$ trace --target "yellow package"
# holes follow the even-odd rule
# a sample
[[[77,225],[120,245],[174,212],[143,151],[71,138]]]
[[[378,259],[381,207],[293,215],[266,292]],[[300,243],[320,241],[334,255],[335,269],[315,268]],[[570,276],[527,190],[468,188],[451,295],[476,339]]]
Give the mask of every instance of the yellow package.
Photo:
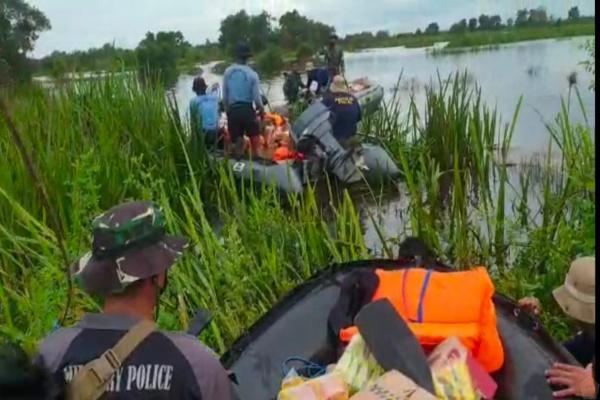
[[[278,400],[349,400],[349,390],[348,386],[342,377],[334,373],[330,373],[304,382],[298,385],[283,388],[279,393]]]
[[[301,385],[303,383],[306,381],[306,378],[300,376],[294,368],[291,368],[287,374],[284,378],[281,384],[281,390]]]
[[[336,373],[340,374],[349,385],[351,394],[356,393],[364,389],[385,373],[385,371],[377,362],[364,341],[360,334],[356,334],[350,342],[338,362],[334,370]]]
[[[467,362],[468,351],[456,337],[450,337],[438,345],[430,355],[428,361],[431,369],[434,386],[437,398],[443,400],[452,400],[456,399],[469,400],[477,400],[480,398],[473,385]]]
[[[480,399],[473,386],[466,362],[456,361],[452,365],[436,371],[433,371],[433,382],[437,398],[443,400],[452,400],[456,399],[471,400],[475,400]]]

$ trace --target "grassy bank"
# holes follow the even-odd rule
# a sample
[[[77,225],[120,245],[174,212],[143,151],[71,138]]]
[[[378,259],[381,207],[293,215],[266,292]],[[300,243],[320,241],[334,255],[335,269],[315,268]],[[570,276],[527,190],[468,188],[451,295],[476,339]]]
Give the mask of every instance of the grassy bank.
[[[519,29],[506,30],[495,32],[476,32],[453,37],[449,40],[448,47],[452,48],[478,46],[511,43],[525,41],[555,38],[560,38],[582,36],[591,36],[595,35],[595,25],[593,21],[589,23],[571,24],[566,24],[556,27],[523,28]]]
[[[159,325],[172,329],[185,327],[195,308],[203,307],[215,312],[215,321],[203,339],[220,352],[286,292],[328,263],[371,257],[363,239],[363,228],[353,199],[345,192],[325,210],[310,187],[301,198],[291,197],[284,203],[271,189],[240,193],[228,172],[209,163],[204,154],[186,153],[188,129],[160,91],[139,86],[136,81],[107,80],[67,84],[51,92],[30,88],[3,94],[28,148],[35,155],[52,203],[64,228],[66,246],[71,262],[89,247],[89,224],[92,216],[125,199],[155,199],[165,208],[171,230],[192,238],[192,252],[173,270],[173,278],[162,304]],[[446,261],[460,267],[482,264],[489,267],[500,291],[515,296],[534,294],[540,296],[548,310],[546,320],[557,335],[564,334],[566,325],[550,299],[550,289],[560,282],[571,258],[580,253],[589,254],[595,250],[594,146],[587,127],[572,126],[565,111],[550,125],[553,150],[562,149],[562,173],[557,174],[547,159],[517,173],[518,183],[508,178],[515,173],[499,161],[495,146],[500,142],[500,161],[510,145],[511,123],[506,129],[494,111],[484,107],[477,92],[459,76],[448,84],[428,90],[425,115],[418,115],[416,107],[393,101],[360,128],[365,132],[381,132],[380,139],[402,168],[409,204],[405,222],[391,239],[382,235],[384,252],[392,256],[394,244],[408,233],[424,237]],[[21,158],[14,149],[4,122],[0,124],[0,181],[0,335],[25,343],[29,349],[54,326],[66,304],[67,288],[58,241]],[[77,320],[85,311],[98,309],[97,301],[76,290],[66,326]],[[412,109],[407,120],[398,120],[399,111],[406,106]]]

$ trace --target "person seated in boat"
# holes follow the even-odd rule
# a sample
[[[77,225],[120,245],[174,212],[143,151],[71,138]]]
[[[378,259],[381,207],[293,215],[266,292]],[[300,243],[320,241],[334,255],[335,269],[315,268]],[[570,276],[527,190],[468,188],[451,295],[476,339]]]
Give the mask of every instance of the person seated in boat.
[[[35,363],[47,367],[57,380],[67,382],[74,398],[97,398],[104,393],[112,399],[232,399],[232,383],[226,371],[213,351],[202,345],[196,337],[180,332],[169,332],[156,329],[154,323],[157,316],[160,297],[167,287],[167,273],[187,247],[187,238],[167,235],[164,212],[154,203],[146,201],[135,201],[118,205],[99,216],[92,223],[92,251],[83,256],[71,268],[74,278],[88,294],[103,299],[103,312],[87,314],[73,327],[59,329],[42,341]],[[98,373],[107,384],[103,387],[98,382]],[[94,359],[96,364],[90,370],[88,366]],[[85,394],[90,388],[95,392]]]
[[[292,104],[298,101],[300,92],[300,90],[306,88],[299,73],[298,72],[296,67],[293,67],[290,72],[284,72],[284,84],[283,89],[285,98],[288,104]]]
[[[290,136],[289,131],[278,130],[274,136],[273,140],[275,144],[275,150],[273,153],[272,160],[276,163],[283,163],[292,160],[300,161],[305,159],[305,155],[302,153],[296,150]]]
[[[355,96],[350,93],[344,79],[341,75],[335,75],[328,91],[323,98],[323,104],[328,107],[331,113],[330,117],[333,130],[333,135],[344,148],[353,148],[357,143],[357,126],[361,119],[361,108]]]
[[[261,129],[263,141],[263,158],[275,161],[280,160],[281,156],[285,154],[293,154],[291,153],[283,153],[283,147],[289,148],[291,151],[291,141],[289,138],[289,127],[287,118],[280,114],[275,112],[266,112],[261,122]]]
[[[211,148],[216,147],[218,140],[218,129],[220,112],[219,109],[219,97],[213,91],[207,94],[207,85],[205,81],[202,77],[195,77],[192,88],[196,95],[190,102],[189,109],[193,133],[192,140],[195,144],[200,137],[206,146]],[[213,85],[213,90],[216,88]]]
[[[235,53],[236,61],[226,69],[223,79],[223,101],[226,111],[228,122],[228,130],[234,145],[234,152],[236,157],[243,157],[244,136],[249,136],[251,144],[251,152],[254,157],[259,157],[262,143],[258,115],[264,115],[264,107],[262,97],[260,93],[260,81],[258,75],[247,63],[252,54],[247,43],[241,42],[236,45]]]
[[[263,115],[263,120],[268,121],[269,121],[276,127],[280,127],[280,128],[285,126],[287,122],[284,116],[278,113],[274,112],[265,112],[264,117]]]
[[[569,365],[558,363],[554,364],[547,373],[548,383],[566,386],[554,393],[556,397],[565,397],[578,396],[586,398],[596,392],[593,384],[591,364],[595,351],[595,257],[582,257],[573,261],[565,278],[564,284],[552,292],[554,299],[565,314],[575,321],[581,330],[572,337],[563,343],[565,347],[583,367]],[[536,315],[541,314],[541,305],[538,299],[534,297],[525,297],[519,301],[519,306]]]
[[[311,62],[307,62],[305,68],[307,75],[307,82],[306,86],[307,92],[307,97],[310,93],[313,82],[317,84],[314,92],[315,95],[320,95],[325,88],[327,87],[329,79],[328,71],[324,68],[315,68],[315,65]]]

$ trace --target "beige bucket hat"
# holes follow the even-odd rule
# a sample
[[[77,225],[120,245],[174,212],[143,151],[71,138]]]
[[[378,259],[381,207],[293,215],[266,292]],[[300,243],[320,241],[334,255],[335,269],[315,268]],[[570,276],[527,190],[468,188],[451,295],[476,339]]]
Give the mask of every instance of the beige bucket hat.
[[[334,76],[330,87],[330,91],[333,93],[341,93],[348,92],[348,88],[343,77],[341,75],[338,75]]]
[[[581,257],[572,262],[566,277],[564,284],[553,291],[553,296],[563,311],[569,316],[579,321],[591,324],[595,324],[595,257]]]

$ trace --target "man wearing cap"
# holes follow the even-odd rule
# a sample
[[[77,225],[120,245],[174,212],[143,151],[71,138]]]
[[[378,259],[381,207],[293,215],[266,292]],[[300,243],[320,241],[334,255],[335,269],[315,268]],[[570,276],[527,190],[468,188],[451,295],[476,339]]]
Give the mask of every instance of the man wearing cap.
[[[345,65],[344,60],[343,51],[338,45],[338,39],[337,35],[333,34],[329,37],[328,46],[325,51],[325,62],[327,66],[329,77],[333,77],[340,74],[343,75],[345,72]]]
[[[595,388],[591,365],[595,352],[595,257],[581,257],[572,262],[563,285],[555,289],[552,294],[555,300],[565,314],[574,320],[582,329],[572,338],[563,343],[565,347],[584,368],[560,363],[555,363],[550,370],[546,372],[547,378],[549,383],[566,387],[554,393],[556,397],[563,397],[578,396],[586,398],[594,398]],[[541,311],[540,301],[533,297],[520,299],[518,305],[538,315]]]
[[[72,266],[72,274],[85,292],[103,299],[103,312],[86,314],[74,327],[60,329],[48,336],[40,345],[37,362],[47,367],[57,379],[70,382],[69,391],[78,395],[73,398],[90,398],[92,390],[114,399],[232,399],[232,391],[228,375],[213,352],[201,344],[195,337],[182,333],[166,332],[155,329],[153,324],[158,308],[158,301],[167,284],[167,272],[187,246],[187,239],[166,235],[164,213],[153,202],[129,202],[110,209],[93,221],[93,249]]]
[[[356,141],[357,125],[361,118],[361,111],[360,106],[356,98],[350,93],[342,76],[336,75],[333,79],[329,89],[329,93],[325,95],[322,102],[331,111],[330,119],[333,131],[333,135],[344,148],[348,148],[354,145]]]
[[[260,81],[257,73],[246,64],[251,55],[250,47],[244,42],[239,42],[235,50],[235,62],[225,70],[223,80],[223,101],[227,116],[228,129],[235,149],[235,157],[243,157],[244,145],[244,135],[249,136],[252,152],[255,157],[259,155],[261,143],[260,128],[256,112],[264,116],[264,107],[260,91]]]

